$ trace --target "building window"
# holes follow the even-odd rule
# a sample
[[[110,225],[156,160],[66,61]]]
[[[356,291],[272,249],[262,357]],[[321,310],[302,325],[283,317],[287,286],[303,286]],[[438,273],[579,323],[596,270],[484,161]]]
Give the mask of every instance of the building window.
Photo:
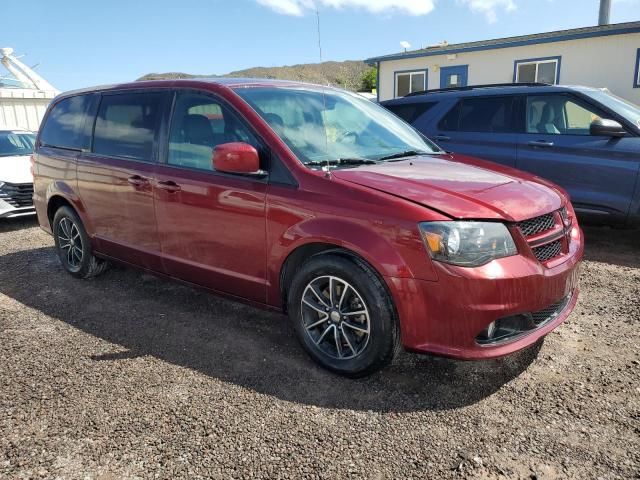
[[[634,88],[640,88],[640,47],[637,51],[634,82]]]
[[[395,72],[395,97],[402,97],[411,93],[427,90],[427,70],[421,71]]]
[[[515,60],[514,82],[519,83],[540,83],[555,84],[559,83],[560,71],[560,61],[561,57],[550,57],[525,60]]]

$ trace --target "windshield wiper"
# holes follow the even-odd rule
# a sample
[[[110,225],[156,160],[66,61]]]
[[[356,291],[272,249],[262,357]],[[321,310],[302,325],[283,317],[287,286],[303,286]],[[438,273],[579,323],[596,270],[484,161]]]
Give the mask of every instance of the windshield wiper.
[[[339,159],[320,161],[310,161],[305,163],[305,165],[310,166],[321,166],[354,165],[374,164],[379,163],[374,160],[359,158],[339,158]]]
[[[444,152],[437,152],[439,151],[432,152],[413,150],[408,150],[400,152],[381,157],[377,160],[384,161],[414,156],[440,154]]]

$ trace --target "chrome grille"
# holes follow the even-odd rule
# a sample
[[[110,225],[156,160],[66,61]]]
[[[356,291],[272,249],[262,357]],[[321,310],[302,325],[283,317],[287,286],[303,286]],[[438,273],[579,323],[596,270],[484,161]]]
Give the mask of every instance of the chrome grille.
[[[520,222],[517,225],[520,230],[525,237],[530,237],[544,232],[552,229],[555,224],[554,215],[553,213],[549,213],[544,215]]]
[[[562,251],[562,243],[560,239],[555,241],[538,247],[533,248],[533,252],[536,258],[541,262],[545,262],[560,255]]]
[[[570,294],[557,303],[549,306],[542,310],[535,312],[531,313],[531,318],[536,327],[541,326],[554,318],[560,314],[565,308],[569,302],[571,298],[571,294]]]
[[[33,184],[29,183],[22,184],[4,183],[0,188],[0,199],[17,208],[33,206]]]

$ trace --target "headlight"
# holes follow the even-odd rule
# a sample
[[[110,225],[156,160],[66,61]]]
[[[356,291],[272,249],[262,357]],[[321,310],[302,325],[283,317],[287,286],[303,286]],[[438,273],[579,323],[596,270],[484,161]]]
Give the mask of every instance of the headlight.
[[[419,224],[420,231],[431,257],[435,260],[460,266],[470,267],[481,266],[495,259],[516,255],[517,249],[510,233],[503,223],[467,221],[448,221],[446,222],[424,222]]]

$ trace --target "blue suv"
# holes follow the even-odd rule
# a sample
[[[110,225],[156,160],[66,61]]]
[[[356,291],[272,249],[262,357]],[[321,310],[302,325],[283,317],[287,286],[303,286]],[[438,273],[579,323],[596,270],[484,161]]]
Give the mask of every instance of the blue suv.
[[[482,158],[530,172],[559,184],[569,192],[576,211],[583,216],[593,218],[602,223],[619,224],[640,224],[640,108],[602,89],[538,84],[503,84],[415,92],[405,97],[382,102],[383,106],[395,113],[446,150]]]

